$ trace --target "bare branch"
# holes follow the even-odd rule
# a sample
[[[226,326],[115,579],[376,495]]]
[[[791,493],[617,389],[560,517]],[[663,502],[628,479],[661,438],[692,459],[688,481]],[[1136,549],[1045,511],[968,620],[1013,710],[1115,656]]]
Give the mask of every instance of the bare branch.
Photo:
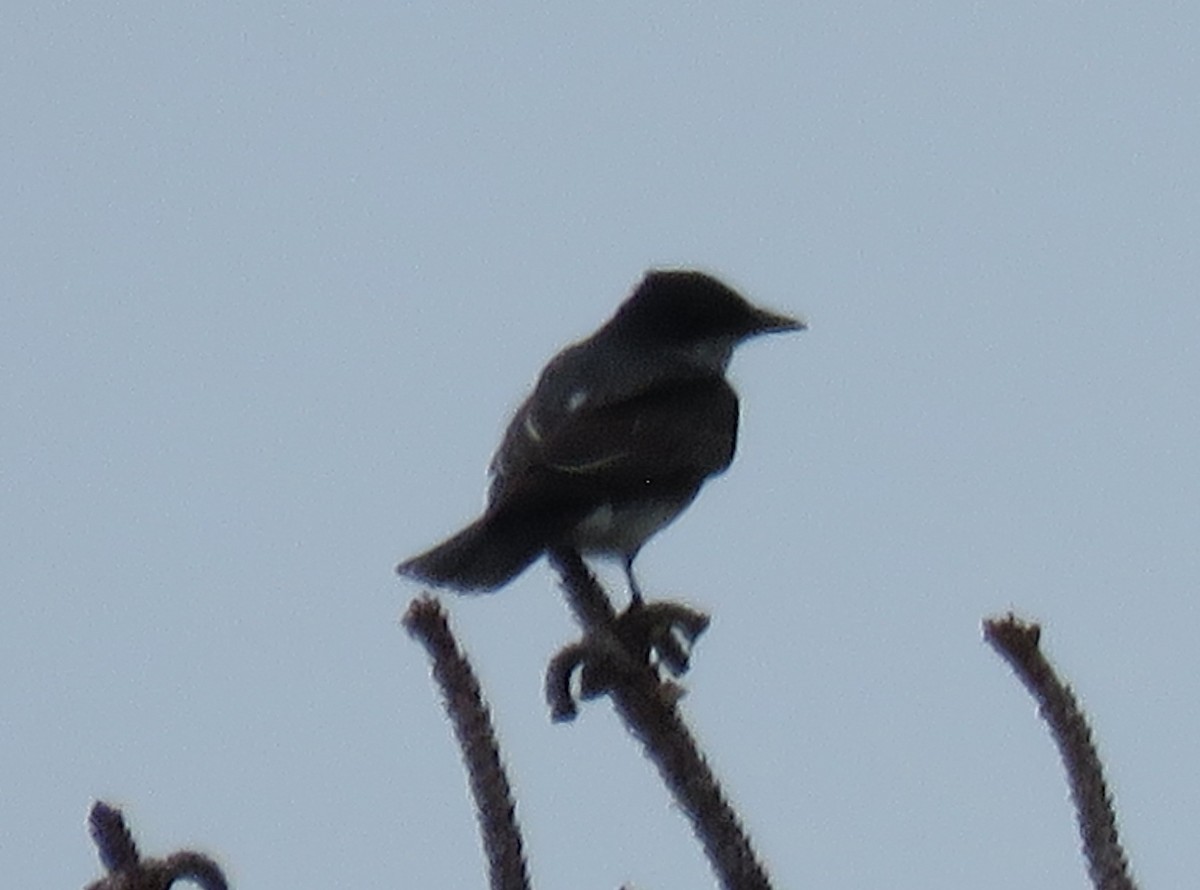
[[[458,648],[441,605],[430,596],[412,601],[403,622],[410,634],[424,645],[433,660],[433,675],[439,686],[467,767],[489,865],[491,887],[495,890],[528,890],[530,884],[523,852],[523,844],[509,782],[501,762],[499,748],[479,684],[468,662]]]
[[[580,623],[585,627],[584,657],[585,687],[588,668],[609,679],[607,688],[616,710],[632,734],[638,738],[676,800],[689,819],[715,872],[727,890],[770,890],[769,878],[755,855],[749,839],[677,710],[678,686],[661,680],[647,659],[647,646],[628,646],[609,601],[577,553],[567,550],[554,550],[549,557],[559,573],[569,601]],[[571,660],[580,658],[580,647],[571,647]]]
[[[1003,656],[1038,703],[1041,716],[1048,724],[1067,771],[1090,877],[1097,890],[1136,890],[1136,885],[1128,873],[1127,859],[1118,837],[1115,813],[1103,774],[1103,768],[1092,740],[1090,728],[1070,688],[1062,682],[1039,648],[1040,626],[1020,620],[1010,613],[1007,617],[984,621],[984,636],[988,643]]]
[[[194,851],[179,851],[161,860],[151,859],[143,860],[119,810],[99,800],[94,804],[89,816],[90,831],[108,875],[104,878],[89,885],[87,890],[166,890],[178,881],[185,880],[193,882],[205,890],[228,890],[228,883],[221,869],[211,858]]]

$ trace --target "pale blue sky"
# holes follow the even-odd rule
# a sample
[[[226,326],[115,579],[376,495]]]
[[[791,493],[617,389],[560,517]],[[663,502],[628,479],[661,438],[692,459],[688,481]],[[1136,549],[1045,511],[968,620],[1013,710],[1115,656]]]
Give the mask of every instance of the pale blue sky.
[[[1020,687],[980,640],[979,620],[1011,608],[1046,623],[1045,641],[1093,714],[1137,873],[1146,886],[1185,886],[1200,869],[1199,663],[1200,377],[1200,11],[1188,4],[1016,3],[688,4],[488,7],[459,4],[9,4],[0,15],[0,301],[0,871],[11,886],[79,887],[100,873],[83,821],[96,796],[124,807],[147,854],[195,844],[216,853],[238,887],[484,887],[483,865],[461,768],[420,652],[396,623],[416,587],[391,576],[392,564],[468,521],[482,504],[487,460],[507,417],[550,354],[603,322],[649,265],[693,264],[719,273],[757,302],[808,317],[808,333],[749,344],[733,363],[744,417],[738,460],[638,561],[647,592],[686,597],[715,615],[688,682],[687,714],[781,887],[1088,887],[1056,754]],[[497,596],[448,600],[497,712],[538,887],[709,887],[707,864],[650,768],[601,703],[569,727],[549,725],[540,690],[546,659],[575,633],[543,563]]]

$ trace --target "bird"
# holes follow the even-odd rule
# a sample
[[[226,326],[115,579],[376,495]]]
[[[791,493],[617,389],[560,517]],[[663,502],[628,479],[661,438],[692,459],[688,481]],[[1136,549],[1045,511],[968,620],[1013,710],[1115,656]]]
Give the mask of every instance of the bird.
[[[645,543],[693,502],[704,482],[729,468],[737,446],[739,399],[725,376],[735,346],[758,335],[806,329],[805,321],[755,306],[712,274],[691,269],[651,269],[607,322],[589,337],[565,348],[547,363],[529,397],[516,410],[491,461],[487,505],[479,519],[441,543],[399,564],[399,575],[461,592],[491,592],[505,585],[551,548],[568,547],[581,555],[619,558],[622,562],[633,603],[643,601],[632,564]]]

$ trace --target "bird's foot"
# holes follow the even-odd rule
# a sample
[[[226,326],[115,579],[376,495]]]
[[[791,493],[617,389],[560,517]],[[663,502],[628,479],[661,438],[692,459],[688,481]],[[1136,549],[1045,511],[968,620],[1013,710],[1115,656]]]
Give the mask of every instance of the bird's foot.
[[[616,619],[614,633],[626,650],[641,663],[661,664],[676,678],[688,670],[691,651],[697,639],[707,629],[710,619],[708,615],[681,603],[673,601],[646,602],[637,597]]]
[[[587,632],[583,640],[564,649],[552,660],[547,673],[547,694],[554,720],[571,720],[578,711],[571,689],[572,678],[577,668],[580,673],[580,699],[587,700],[603,695],[632,673],[651,671],[661,693],[676,701],[684,692],[677,683],[659,677],[657,667],[662,664],[672,676],[679,677],[688,669],[690,654],[695,642],[708,626],[709,616],[680,603],[666,601],[647,604],[639,598],[606,626]]]

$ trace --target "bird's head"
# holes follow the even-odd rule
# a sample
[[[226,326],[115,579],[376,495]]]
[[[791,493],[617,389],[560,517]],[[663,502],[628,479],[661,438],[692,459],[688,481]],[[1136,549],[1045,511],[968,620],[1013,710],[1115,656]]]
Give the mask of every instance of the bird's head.
[[[632,295],[619,309],[607,326],[610,332],[629,341],[656,348],[682,350],[692,354],[703,363],[723,370],[734,347],[741,341],[761,334],[800,330],[807,326],[801,320],[754,306],[730,287],[708,274],[692,270],[651,270],[643,279]]]

